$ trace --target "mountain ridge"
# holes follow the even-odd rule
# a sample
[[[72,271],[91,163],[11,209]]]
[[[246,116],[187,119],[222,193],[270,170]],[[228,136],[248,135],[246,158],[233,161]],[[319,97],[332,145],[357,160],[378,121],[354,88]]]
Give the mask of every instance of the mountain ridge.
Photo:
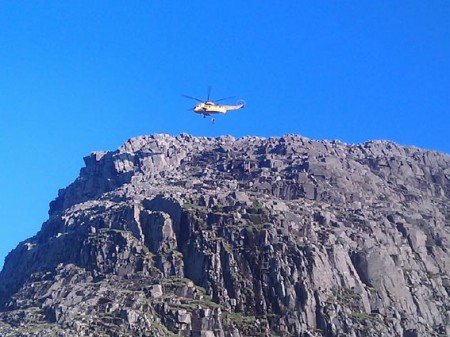
[[[338,336],[343,333],[355,336],[411,336],[449,334],[449,298],[450,157],[443,153],[402,146],[385,140],[348,145],[338,141],[316,141],[296,135],[268,138],[223,136],[214,138],[157,134],[131,138],[115,151],[98,151],[84,158],[85,165],[76,181],[58,192],[58,197],[50,203],[49,218],[35,237],[26,240],[7,256],[0,278],[0,331],[6,335],[116,335],[164,336],[172,333],[190,336],[268,336],[272,335],[317,336]],[[33,334],[24,326],[34,326]]]

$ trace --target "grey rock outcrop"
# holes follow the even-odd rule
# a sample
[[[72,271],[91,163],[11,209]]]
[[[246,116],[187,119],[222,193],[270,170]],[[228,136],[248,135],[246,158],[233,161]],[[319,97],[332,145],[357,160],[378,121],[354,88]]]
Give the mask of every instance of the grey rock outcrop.
[[[8,256],[0,276],[0,335],[5,336],[231,336],[450,336],[450,156],[379,140],[351,146],[337,141],[315,141],[295,135],[273,138],[243,137],[198,138],[183,134],[176,137],[165,135],[146,136],[130,139],[115,152],[95,152],[88,156],[78,178],[50,203],[49,218],[35,236],[21,243]]]

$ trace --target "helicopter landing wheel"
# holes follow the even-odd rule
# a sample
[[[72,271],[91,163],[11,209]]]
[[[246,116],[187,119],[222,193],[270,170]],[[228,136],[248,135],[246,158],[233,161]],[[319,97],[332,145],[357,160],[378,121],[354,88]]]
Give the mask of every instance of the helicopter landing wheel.
[[[215,118],[212,118],[211,121],[213,125],[215,122]]]

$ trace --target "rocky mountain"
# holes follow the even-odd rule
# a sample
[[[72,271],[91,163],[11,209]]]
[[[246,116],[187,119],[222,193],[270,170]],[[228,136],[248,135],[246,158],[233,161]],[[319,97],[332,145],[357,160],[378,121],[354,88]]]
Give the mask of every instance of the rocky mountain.
[[[351,146],[337,141],[314,141],[294,134],[278,138],[234,137],[203,138],[182,134],[178,136],[156,135],[130,139],[116,151],[93,153],[88,156],[78,178],[51,202],[48,219],[35,236],[21,243],[7,256],[0,278],[0,336],[175,336],[232,337],[255,336],[449,336],[450,330],[450,156],[379,140]]]

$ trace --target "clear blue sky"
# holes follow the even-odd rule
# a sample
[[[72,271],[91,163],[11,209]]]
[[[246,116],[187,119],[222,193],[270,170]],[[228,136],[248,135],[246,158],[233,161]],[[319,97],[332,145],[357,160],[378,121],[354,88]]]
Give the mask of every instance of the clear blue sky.
[[[82,157],[96,150],[114,150],[130,137],[155,133],[177,134],[187,132],[197,136],[242,135],[273,136],[294,133],[315,139],[337,139],[350,144],[379,138],[450,153],[450,1],[299,1],[236,1],[37,1],[5,0],[0,3],[0,146],[1,152],[0,267],[5,255],[21,241],[35,234],[47,218],[48,203],[56,197],[58,189],[66,186],[76,178],[83,164]],[[218,117],[215,124],[187,110],[196,103],[183,98],[181,94],[204,97],[209,84],[213,87],[213,99],[234,95],[247,101],[246,109]]]

